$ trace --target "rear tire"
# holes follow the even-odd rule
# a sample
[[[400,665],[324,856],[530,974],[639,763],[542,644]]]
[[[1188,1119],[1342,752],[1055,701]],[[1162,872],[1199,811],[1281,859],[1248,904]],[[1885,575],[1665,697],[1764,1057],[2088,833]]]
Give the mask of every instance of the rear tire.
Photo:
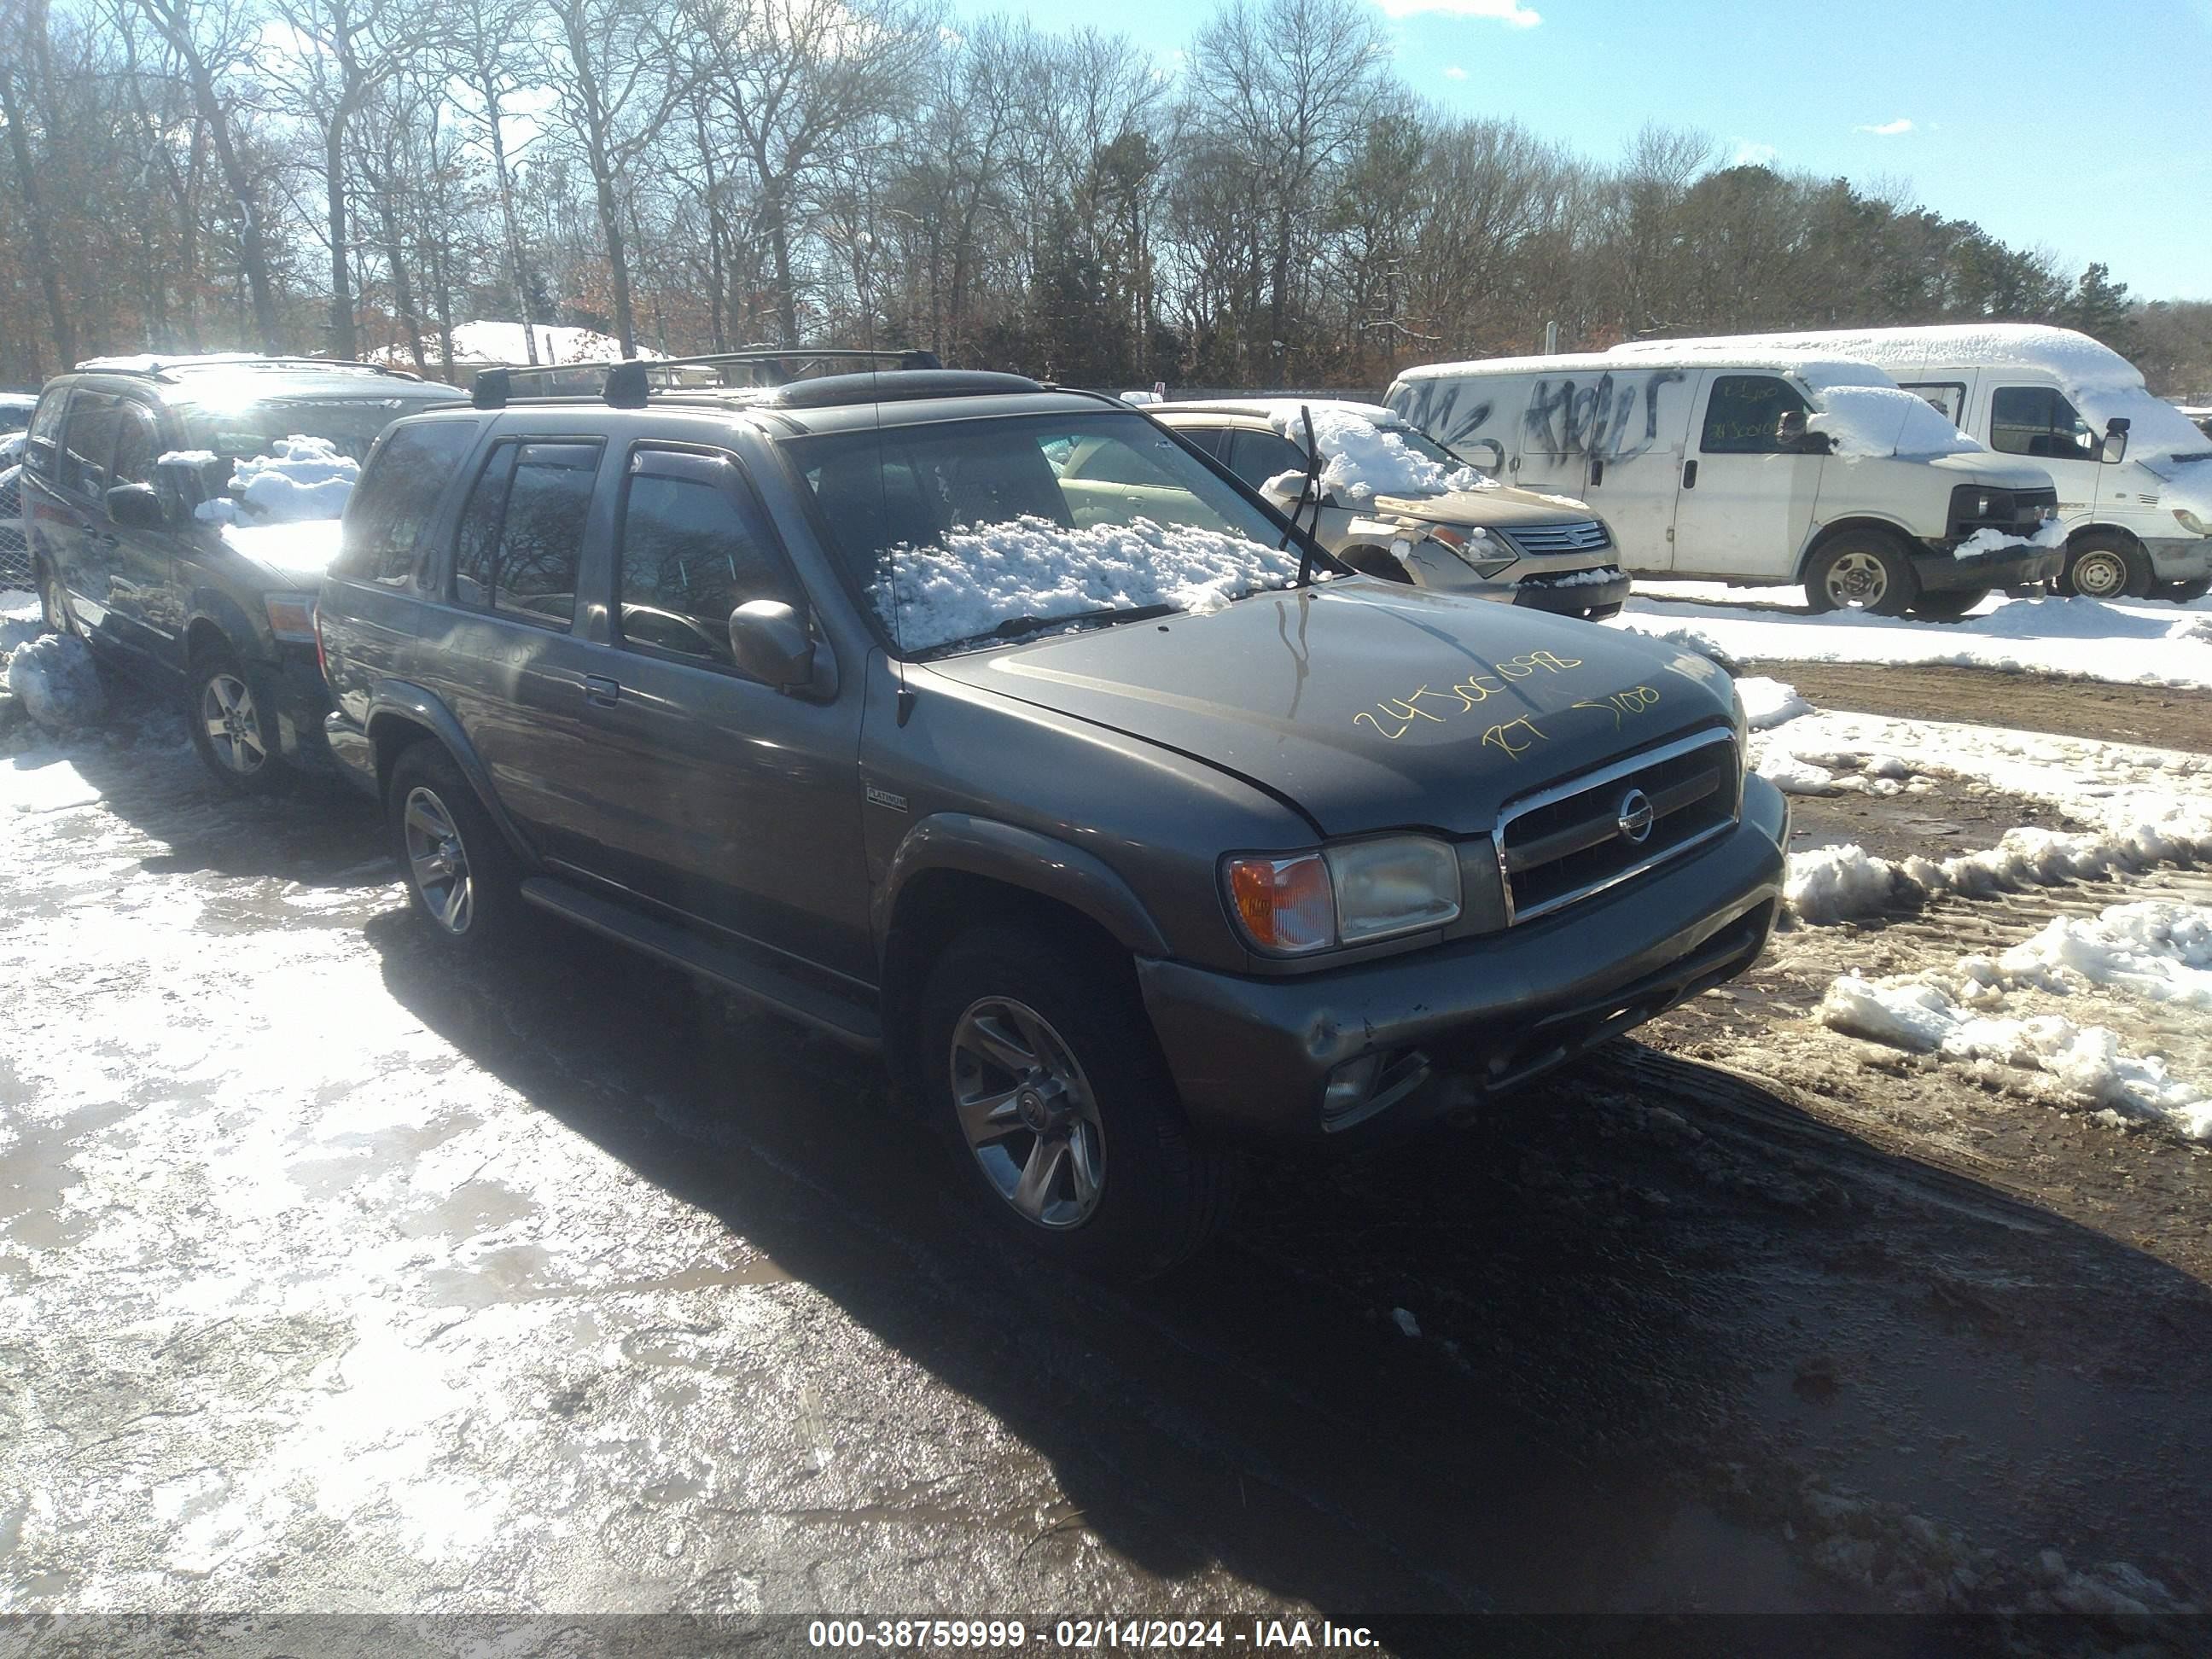
[[[434,740],[421,740],[404,750],[392,767],[386,795],[386,816],[394,857],[406,882],[413,907],[441,948],[456,956],[476,956],[498,948],[520,925],[520,875],[515,858],[467,780]]]
[[[1336,556],[1340,561],[1358,572],[1402,585],[1413,585],[1413,575],[1401,562],[1384,550],[1371,546],[1352,548]]]
[[[2105,532],[2093,532],[2076,539],[2069,547],[2057,586],[2061,594],[2106,600],[2148,598],[2151,592],[2153,575],[2148,561],[2136,547],[2124,538]]]
[[[1986,588],[1944,590],[1922,592],[1913,607],[1913,615],[1934,622],[1955,622],[1962,619],[1987,597],[1992,590]]]
[[[1815,614],[1858,608],[1885,616],[1900,616],[1919,599],[1917,580],[1895,538],[1874,531],[1848,531],[1827,542],[1814,556],[1804,582],[1809,606]]]
[[[281,754],[276,717],[258,695],[237,655],[226,643],[195,653],[187,680],[184,710],[193,746],[210,775],[229,793],[243,797],[270,793],[292,781]]]
[[[1196,1252],[1218,1224],[1231,1201],[1234,1168],[1229,1158],[1194,1147],[1135,990],[1108,963],[1025,926],[987,924],[960,935],[942,952],[927,976],[915,1022],[915,1067],[928,1116],[947,1142],[963,1184],[1000,1237],[1030,1256],[1115,1278],[1141,1279],[1166,1272]]]

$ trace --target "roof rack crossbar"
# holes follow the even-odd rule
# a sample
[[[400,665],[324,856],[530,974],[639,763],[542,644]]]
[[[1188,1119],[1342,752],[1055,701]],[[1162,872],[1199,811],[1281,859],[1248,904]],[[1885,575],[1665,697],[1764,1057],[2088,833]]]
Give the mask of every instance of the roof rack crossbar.
[[[517,396],[517,384],[562,375],[575,380],[604,371],[597,395],[615,407],[642,407],[653,391],[706,390],[685,386],[670,378],[688,368],[750,367],[768,368],[769,378],[745,384],[718,374],[717,385],[732,388],[748,384],[765,389],[808,377],[799,371],[838,361],[861,361],[904,371],[942,368],[936,354],[920,349],[869,349],[824,347],[761,348],[672,358],[634,359],[510,367],[477,371],[472,386],[472,400],[478,408],[501,408]],[[561,392],[524,394],[534,397],[590,397],[592,391],[580,383]]]

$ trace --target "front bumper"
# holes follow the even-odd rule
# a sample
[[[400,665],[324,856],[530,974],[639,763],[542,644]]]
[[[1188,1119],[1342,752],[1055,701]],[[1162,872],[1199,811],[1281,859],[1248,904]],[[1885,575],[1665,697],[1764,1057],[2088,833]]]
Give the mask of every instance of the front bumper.
[[[322,723],[327,749],[341,776],[374,799],[379,794],[375,753],[368,734],[341,711],[331,710]]]
[[[2052,580],[2060,575],[2064,562],[2063,548],[2044,548],[2024,543],[1964,557],[1956,557],[1939,542],[1914,555],[1911,562],[1922,591],[1997,588]]]
[[[1786,798],[1756,775],[1746,779],[1742,817],[1731,834],[1650,875],[1542,920],[1455,944],[1314,975],[1269,979],[1227,975],[1166,960],[1139,960],[1141,994],[1194,1129],[1211,1139],[1319,1137],[1335,1128],[1323,1115],[1323,1093],[1333,1072],[1370,1055],[1382,1055],[1382,1109],[1352,1110],[1336,1121],[1345,1128],[1406,1123],[1443,1109],[1467,1094],[1421,1082],[1455,1076],[1485,1095],[1507,1091],[1747,969],[1762,951],[1779,912],[1790,815]]]
[[[1513,589],[1512,604],[1549,613],[1578,617],[1597,609],[1616,613],[1629,596],[1632,583],[1629,575],[1617,569],[1608,569],[1606,580],[1547,581],[1540,578],[1526,578]]]
[[[2139,538],[2153,568],[2154,577],[2160,581],[2186,581],[2212,576],[2212,537],[2187,537],[2180,538]]]
[[[246,675],[261,696],[276,713],[280,753],[295,764],[319,769],[326,765],[330,756],[325,740],[325,718],[331,705],[313,647],[282,643],[276,663],[250,665]]]

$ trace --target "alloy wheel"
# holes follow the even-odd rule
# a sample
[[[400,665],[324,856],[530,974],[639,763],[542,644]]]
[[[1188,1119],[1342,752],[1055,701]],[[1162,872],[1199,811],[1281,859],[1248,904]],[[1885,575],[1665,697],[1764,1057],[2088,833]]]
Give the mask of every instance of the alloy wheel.
[[[952,1094],[962,1131],[985,1176],[1003,1200],[1031,1223],[1056,1231],[1080,1225],[1096,1212],[1103,1190],[1103,1132],[1097,1101],[1085,1073],[1058,1033],[1035,1009],[1008,997],[986,997],[971,1004],[955,1026],[951,1045]]]
[[[410,793],[404,807],[403,825],[410,877],[434,921],[456,937],[466,932],[473,915],[473,891],[466,852],[450,812],[433,790],[419,786]]]
[[[202,689],[199,714],[213,754],[226,769],[243,778],[257,774],[268,761],[267,747],[251,690],[240,677],[228,672],[218,672],[208,678]]]
[[[1837,559],[1826,575],[1825,585],[1828,598],[1838,608],[1875,608],[1886,598],[1888,584],[1887,574],[1881,559],[1870,553],[1850,550]]]

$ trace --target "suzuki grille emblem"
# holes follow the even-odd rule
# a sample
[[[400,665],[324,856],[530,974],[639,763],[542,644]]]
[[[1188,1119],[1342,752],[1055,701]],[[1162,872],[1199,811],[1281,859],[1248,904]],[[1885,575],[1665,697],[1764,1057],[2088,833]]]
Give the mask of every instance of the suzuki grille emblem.
[[[1655,816],[1654,810],[1648,797],[1641,789],[1631,788],[1621,799],[1618,808],[1616,822],[1618,832],[1623,839],[1632,844],[1642,844],[1650,836]]]

